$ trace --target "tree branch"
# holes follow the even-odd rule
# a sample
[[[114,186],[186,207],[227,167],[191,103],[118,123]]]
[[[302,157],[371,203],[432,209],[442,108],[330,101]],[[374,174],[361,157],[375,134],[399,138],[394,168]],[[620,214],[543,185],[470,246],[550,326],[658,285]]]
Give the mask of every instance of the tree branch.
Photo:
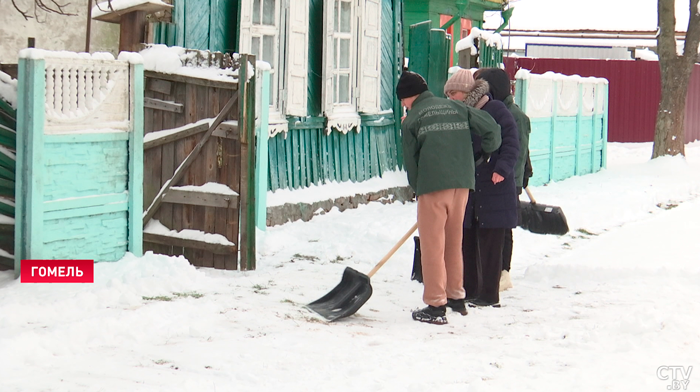
[[[34,0],[33,11],[31,6],[26,10],[24,11],[20,9],[15,0],[11,0],[14,8],[27,20],[33,18],[40,22],[39,17],[42,12],[47,14],[52,13],[65,16],[74,16],[78,14],[69,12],[65,8],[72,3],[67,3],[63,4],[59,3],[55,0],[50,0],[50,3],[45,2],[45,0]]]
[[[692,64],[698,61],[698,49],[700,42],[700,14],[698,10],[698,2],[694,0],[690,0],[690,17],[684,43],[684,49],[683,56],[688,63]]]
[[[27,20],[31,18],[33,17],[27,14],[28,11],[22,11],[16,3],[15,0],[11,0],[14,8]]]

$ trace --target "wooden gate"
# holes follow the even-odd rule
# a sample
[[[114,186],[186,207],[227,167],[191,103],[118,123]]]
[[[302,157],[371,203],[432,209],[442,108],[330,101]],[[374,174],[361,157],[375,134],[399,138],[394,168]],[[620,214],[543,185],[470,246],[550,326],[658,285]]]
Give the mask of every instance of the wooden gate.
[[[149,71],[145,71],[144,153],[144,251],[170,255],[184,255],[193,265],[221,269],[255,269],[254,142],[255,79],[249,75],[253,68],[239,65],[255,64],[254,55],[233,55],[187,50],[198,66],[213,66],[238,70],[238,77],[229,81],[208,79]]]

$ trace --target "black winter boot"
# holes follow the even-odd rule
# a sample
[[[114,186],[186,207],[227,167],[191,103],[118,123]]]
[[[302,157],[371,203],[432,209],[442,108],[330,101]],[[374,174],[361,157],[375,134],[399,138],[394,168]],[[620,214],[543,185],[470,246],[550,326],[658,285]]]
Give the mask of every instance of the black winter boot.
[[[446,306],[442,306],[436,307],[430,305],[424,308],[416,310],[412,312],[412,318],[417,321],[440,325],[447,324],[446,311]]]
[[[448,298],[446,306],[452,309],[452,311],[459,313],[464,316],[465,316],[469,313],[468,312],[465,305],[465,300],[463,299],[452,299]]]

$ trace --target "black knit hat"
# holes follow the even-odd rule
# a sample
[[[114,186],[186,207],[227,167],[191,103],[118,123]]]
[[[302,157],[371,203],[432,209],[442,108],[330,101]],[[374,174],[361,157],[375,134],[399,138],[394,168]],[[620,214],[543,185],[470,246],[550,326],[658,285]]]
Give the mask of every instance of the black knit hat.
[[[488,81],[490,88],[490,92],[494,99],[502,101],[510,95],[511,95],[510,80],[508,74],[503,70],[499,68],[484,68],[476,71],[475,76],[476,79],[482,79]]]
[[[396,87],[396,94],[399,100],[421,94],[429,89],[424,78],[420,75],[414,72],[408,71],[404,71],[401,75]]]

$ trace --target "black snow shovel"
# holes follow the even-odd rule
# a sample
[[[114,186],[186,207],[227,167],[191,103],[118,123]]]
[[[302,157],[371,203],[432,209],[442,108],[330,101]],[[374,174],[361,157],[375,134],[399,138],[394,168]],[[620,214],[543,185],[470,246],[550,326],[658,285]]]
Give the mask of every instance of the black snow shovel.
[[[372,295],[372,288],[370,279],[388,260],[403,244],[413,233],[417,228],[417,222],[399,241],[375,266],[367,275],[361,273],[349,267],[346,267],[340,283],[327,294],[319,299],[305,306],[322,316],[326,319],[331,322],[338,319],[350,316],[357,312]]]
[[[525,190],[531,202],[524,201],[520,201],[520,213],[518,226],[537,234],[544,234],[565,235],[569,230],[567,220],[561,208],[557,206],[538,204],[527,186]]]

